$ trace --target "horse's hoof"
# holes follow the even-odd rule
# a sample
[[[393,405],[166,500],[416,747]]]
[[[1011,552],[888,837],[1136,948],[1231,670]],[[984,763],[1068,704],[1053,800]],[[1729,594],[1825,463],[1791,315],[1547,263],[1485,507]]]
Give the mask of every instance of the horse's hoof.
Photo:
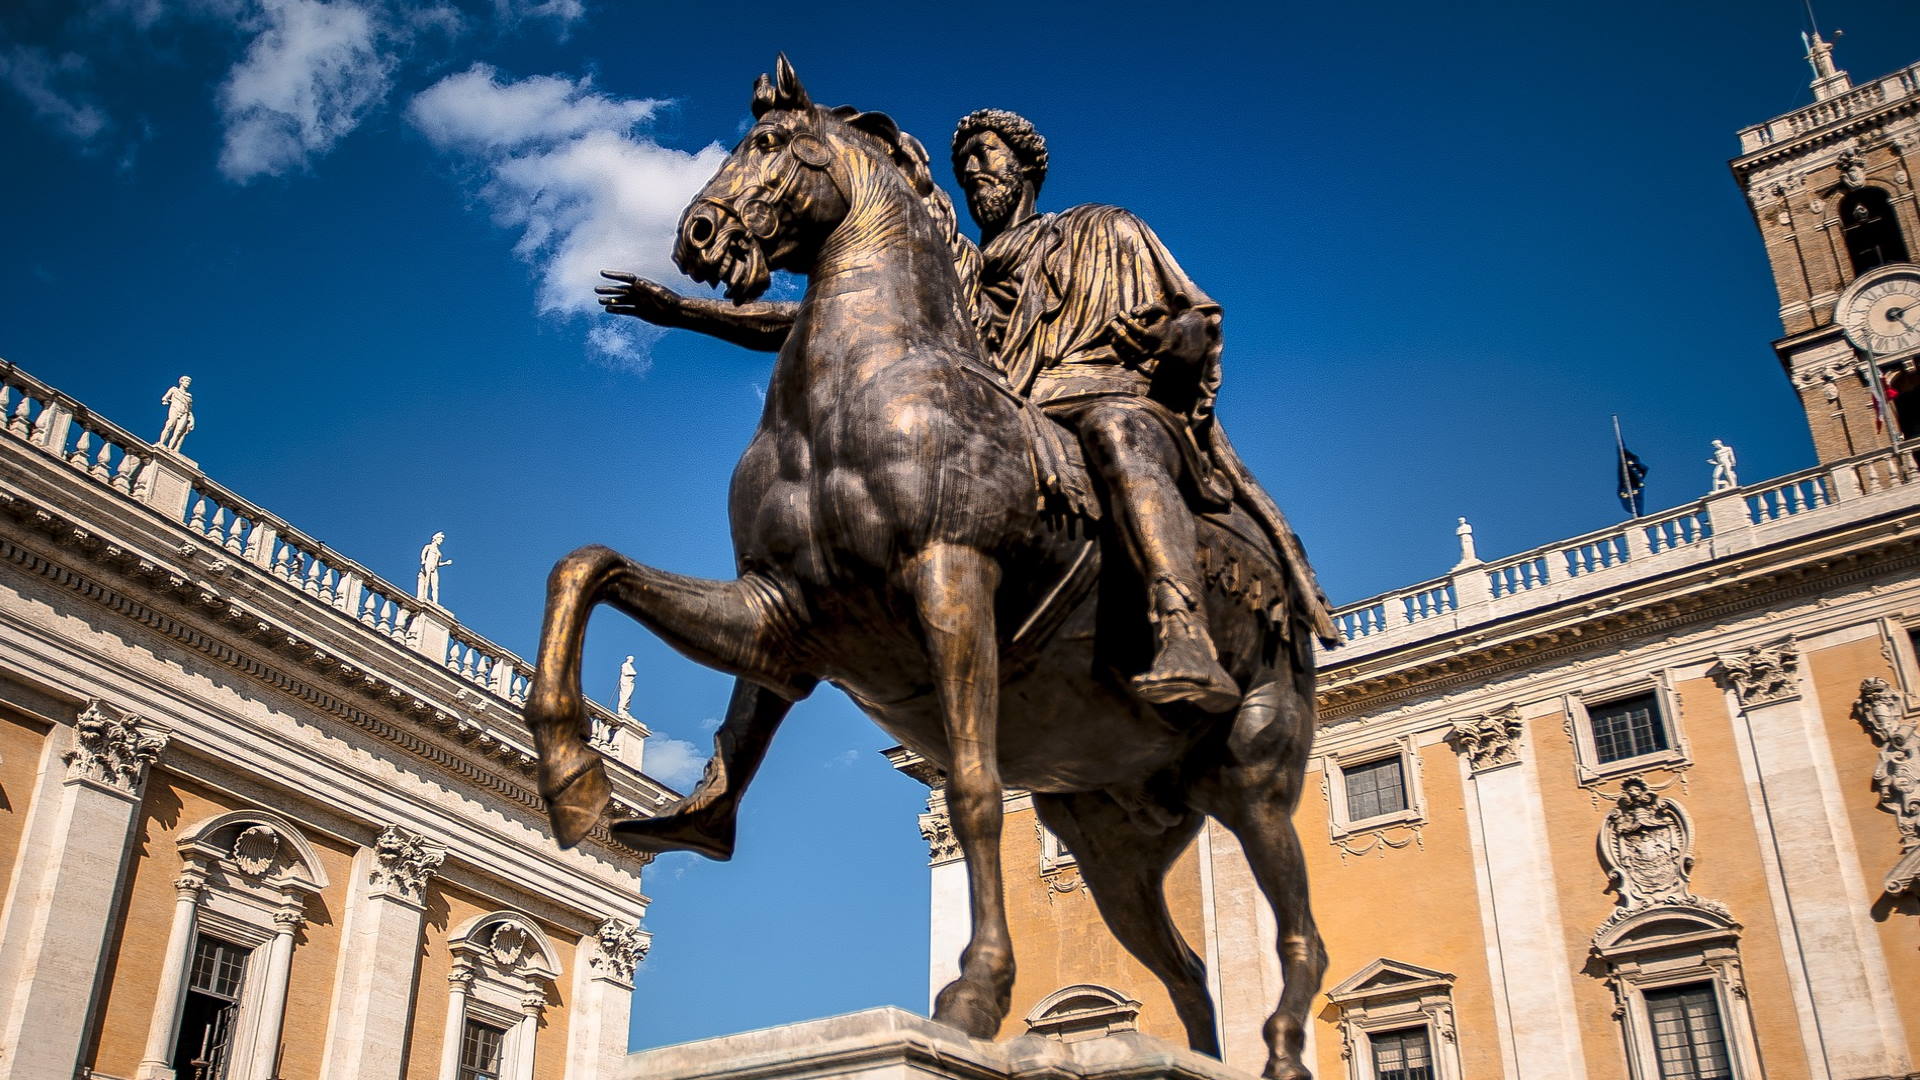
[[[571,848],[585,838],[601,820],[612,795],[602,762],[596,760],[546,801],[556,840],[562,848]]]
[[[680,813],[671,808],[658,816],[618,821],[610,826],[611,833],[622,845],[644,852],[692,851],[717,861],[729,861],[733,853],[735,842],[735,818],[730,810],[723,813],[697,811]]]
[[[1272,1063],[1262,1075],[1265,1080],[1313,1080],[1312,1072],[1296,1060]]]
[[[992,1040],[998,1032],[1005,1009],[995,1010],[982,992],[963,978],[948,985],[938,995],[933,1017],[935,1021],[956,1029],[973,1038],[985,1040]]]

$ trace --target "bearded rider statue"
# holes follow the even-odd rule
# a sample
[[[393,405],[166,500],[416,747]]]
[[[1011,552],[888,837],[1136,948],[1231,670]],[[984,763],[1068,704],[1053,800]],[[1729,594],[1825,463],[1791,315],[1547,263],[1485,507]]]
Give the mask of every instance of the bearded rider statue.
[[[1107,513],[1146,587],[1156,647],[1149,667],[1130,679],[1135,693],[1153,703],[1187,702],[1216,713],[1236,706],[1242,692],[1218,661],[1208,629],[1193,514],[1238,504],[1279,548],[1301,595],[1310,598],[1309,622],[1323,641],[1336,639],[1329,607],[1285,518],[1241,462],[1213,416],[1220,383],[1221,307],[1192,282],[1146,223],[1122,208],[1088,203],[1057,213],[1037,213],[1035,201],[1049,166],[1045,141],[1027,120],[1006,110],[984,109],[962,118],[952,142],[952,163],[981,237],[978,251],[961,237],[954,258],[970,297],[983,345],[1010,387],[1077,434],[1090,469],[1100,478]],[[608,272],[619,284],[599,289],[605,309],[665,326],[695,329],[750,348],[778,350],[792,324],[796,303],[732,303],[685,296],[631,275]],[[1280,592],[1253,587],[1254,599]]]

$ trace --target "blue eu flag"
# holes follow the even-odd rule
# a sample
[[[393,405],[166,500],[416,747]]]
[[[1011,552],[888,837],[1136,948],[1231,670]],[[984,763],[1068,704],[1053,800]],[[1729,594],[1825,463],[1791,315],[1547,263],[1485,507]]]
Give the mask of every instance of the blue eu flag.
[[[1649,470],[1637,456],[1621,444],[1618,450],[1618,497],[1622,506],[1632,517],[1640,517],[1643,512],[1642,498],[1645,478]]]

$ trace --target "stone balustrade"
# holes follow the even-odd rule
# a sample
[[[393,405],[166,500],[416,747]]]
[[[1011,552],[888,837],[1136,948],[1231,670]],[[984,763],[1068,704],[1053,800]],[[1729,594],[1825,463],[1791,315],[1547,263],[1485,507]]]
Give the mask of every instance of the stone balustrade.
[[[1914,65],[1844,93],[1765,122],[1742,130],[1739,134],[1742,155],[1758,152],[1778,142],[1786,141],[1826,126],[1875,111],[1889,104],[1920,95],[1920,65]]]
[[[1614,591],[1630,583],[1911,506],[1920,493],[1920,469],[1915,456],[1920,438],[1895,451],[1886,449],[1727,491],[1598,531],[1495,560],[1457,568],[1446,576],[1338,607],[1333,615],[1343,643],[1321,652],[1322,665],[1335,665],[1583,596]]]
[[[210,550],[221,550],[255,566],[286,588],[356,624],[394,646],[418,653],[518,710],[527,697],[534,666],[510,651],[460,625],[443,607],[425,602],[206,476],[190,459],[163,450],[91,412],[81,403],[13,366],[0,361],[0,428],[13,438],[71,466],[128,499],[143,503],[190,533]],[[591,701],[589,710],[606,730],[637,726]]]

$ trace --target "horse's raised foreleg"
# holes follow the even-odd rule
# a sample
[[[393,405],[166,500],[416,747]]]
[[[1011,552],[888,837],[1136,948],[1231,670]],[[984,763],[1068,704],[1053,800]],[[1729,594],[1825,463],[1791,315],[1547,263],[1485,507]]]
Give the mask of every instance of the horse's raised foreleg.
[[[752,681],[793,699],[806,695],[812,681],[783,662],[782,647],[792,621],[775,588],[749,577],[725,583],[674,575],[640,565],[605,547],[589,546],[567,555],[552,570],[535,674],[523,712],[540,754],[538,784],[549,810],[557,840],[565,847],[578,842],[598,821],[611,795],[599,754],[587,744],[588,725],[580,682],[580,662],[587,622],[594,607],[605,601],[638,619],[678,651],[696,661]]]
[[[611,830],[624,845],[643,851],[691,850],[724,862],[733,853],[738,805],[793,702],[773,692],[742,679],[737,680],[725,719],[715,735],[715,749],[697,786],[687,797],[649,817],[613,823]]]
[[[1228,759],[1193,788],[1196,801],[1233,831],[1243,848],[1251,871],[1274,912],[1283,982],[1282,998],[1262,1029],[1269,1050],[1264,1076],[1273,1080],[1311,1080],[1312,1073],[1302,1059],[1310,1009],[1322,983],[1328,957],[1311,912],[1305,863],[1292,819],[1299,797],[1302,769],[1312,725],[1311,670],[1303,683],[1264,682],[1244,697],[1228,746]]]
[[[1002,828],[1002,785],[997,757],[998,655],[993,607],[999,567],[979,550],[943,543],[919,554],[905,570],[915,599],[938,699],[943,712],[950,757],[947,794],[954,832],[966,861],[972,913],[971,937],[961,957],[961,975],[936,995],[934,1018],[977,1038],[993,1038],[1010,1006],[1014,964],[1002,890],[1000,843]]]
[[[1198,813],[1190,813],[1172,829],[1143,825],[1103,791],[1064,795],[1034,793],[1032,802],[1040,819],[1074,854],[1078,868],[1105,922],[1118,941],[1166,986],[1192,1049],[1218,1058],[1220,1054],[1214,1006],[1206,984],[1206,966],[1176,928],[1167,905],[1163,884],[1169,867],[1195,836],[1203,820]]]

